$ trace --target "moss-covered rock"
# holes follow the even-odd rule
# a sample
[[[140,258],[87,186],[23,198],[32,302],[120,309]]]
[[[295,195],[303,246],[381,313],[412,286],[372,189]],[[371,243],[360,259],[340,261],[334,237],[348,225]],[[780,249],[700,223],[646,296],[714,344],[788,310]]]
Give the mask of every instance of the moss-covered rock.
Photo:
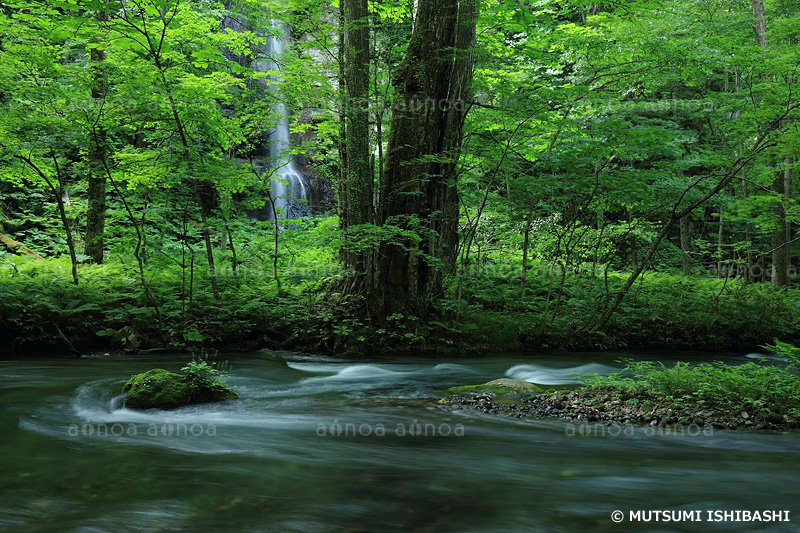
[[[216,402],[239,398],[237,394],[223,383],[218,381],[211,383],[199,382],[188,376],[171,372],[161,369],[154,369],[147,372],[135,375],[128,380],[123,387],[123,391],[126,395],[125,400],[125,406],[134,409],[173,409],[192,404]]]
[[[448,389],[449,393],[457,395],[474,394],[488,394],[494,396],[506,396],[522,394],[534,394],[542,392],[542,389],[534,384],[519,379],[501,378],[482,384],[452,387]]]

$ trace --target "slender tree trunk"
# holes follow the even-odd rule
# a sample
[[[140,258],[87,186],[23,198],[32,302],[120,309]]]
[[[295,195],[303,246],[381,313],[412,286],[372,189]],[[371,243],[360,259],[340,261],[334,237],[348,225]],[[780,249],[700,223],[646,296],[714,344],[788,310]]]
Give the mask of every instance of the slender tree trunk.
[[[89,173],[87,194],[89,206],[86,223],[85,254],[91,258],[94,263],[99,264],[103,263],[104,243],[104,232],[106,212],[106,190],[107,182],[102,162],[106,157],[106,133],[100,120],[98,120],[89,151]],[[93,47],[90,52],[91,63],[94,76],[94,84],[92,88],[92,97],[96,103],[97,113],[102,113],[102,103],[106,99],[107,79],[104,66],[107,54],[105,50]],[[102,11],[95,16],[101,24],[107,20],[107,14]]]
[[[273,279],[275,280],[277,287],[277,294],[279,297],[283,295],[281,282],[278,269],[279,259],[279,245],[280,227],[275,200],[268,188],[267,191],[268,201],[271,207],[272,211],[274,245],[273,264]]]
[[[189,291],[189,301],[188,312],[191,317],[193,312],[194,300],[194,278],[195,254],[194,249],[190,248],[190,268]]]
[[[201,233],[205,242],[206,254],[209,271],[209,277],[212,288],[212,293],[216,299],[221,298],[217,281],[215,261],[213,253],[213,245],[211,239],[211,233],[209,225],[208,213],[206,209],[202,204],[202,200],[200,200],[201,205],[200,209],[202,225],[202,229]]]
[[[227,218],[225,221],[225,225],[227,236],[228,245],[230,246],[231,254],[231,269],[235,282],[237,288],[240,288],[240,283],[238,273],[238,261],[237,252],[233,237],[233,233],[230,229],[228,225]]]
[[[781,287],[788,285],[791,254],[786,228],[786,218],[785,192],[786,178],[783,172],[780,172],[773,181],[771,189],[777,194],[779,201],[773,211],[777,221],[776,227],[772,235],[771,241],[773,250],[772,257],[771,280],[774,286]],[[751,0],[751,4],[754,21],[754,28],[756,43],[761,48],[766,50],[768,46],[764,0]]]
[[[49,155],[54,165],[58,186],[56,187],[51,178],[29,157],[17,154],[14,157],[26,164],[28,167],[39,175],[47,185],[55,197],[60,217],[64,230],[71,261],[71,272],[74,285],[79,285],[77,256],[72,232],[66,211],[64,199],[64,193],[62,177],[59,164],[55,153],[51,151]]]
[[[685,190],[673,208],[669,218],[651,244],[641,264],[630,275],[621,289],[602,315],[598,323],[597,330],[602,332],[647,264],[655,254],[661,242],[676,221],[692,212],[723,190],[738,176],[744,167],[769,147],[767,140],[770,133],[779,126],[783,119],[772,123],[769,129],[762,131],[753,144],[749,155],[742,154],[717,184],[700,198],[692,202],[682,210],[680,205],[690,189]]]
[[[766,21],[765,14],[764,0],[751,0],[751,6],[753,14],[754,22],[753,26],[755,34],[756,44],[763,49],[767,49]]]
[[[792,166],[795,160],[793,156],[785,160],[786,165],[784,190],[786,201],[786,233],[787,243],[791,243],[794,237],[793,232],[792,220],[789,216],[788,207],[792,204],[793,200],[794,187],[793,184],[794,174]]]
[[[419,0],[411,40],[404,60],[394,77],[397,93],[390,126],[384,189],[381,195],[383,206],[381,223],[393,225],[417,233],[420,237],[419,242],[381,243],[378,270],[380,293],[375,295],[373,310],[379,318],[388,314],[424,307],[442,294],[442,272],[452,270],[458,239],[457,230],[459,213],[455,171],[462,139],[463,123],[466,115],[473,72],[473,55],[471,49],[474,43],[477,0]]]
[[[680,233],[680,239],[682,263],[682,270],[685,275],[691,275],[692,271],[692,263],[691,252],[693,240],[692,233],[692,226],[691,213],[681,218],[679,223]]]
[[[533,218],[533,208],[528,213],[526,220],[524,235],[523,248],[522,269],[521,290],[521,294],[524,298],[527,283],[528,265],[529,244]]]
[[[71,271],[73,282],[75,285],[79,284],[77,255],[72,231],[70,225],[66,212],[65,204],[63,200],[63,196],[60,191],[56,191],[54,187],[51,186],[55,195],[60,216],[65,232],[67,244],[71,261]]]
[[[188,219],[185,205],[182,214],[182,223],[181,246],[181,270],[182,274],[181,287],[181,301],[182,317],[185,322],[186,320],[186,253],[188,242]]]
[[[723,209],[720,205],[719,211],[720,209],[718,220],[717,253],[717,275],[721,277],[723,272],[724,264],[724,218]],[[730,273],[725,273],[726,279],[729,277]]]
[[[377,40],[377,34],[373,39],[373,47],[375,58],[375,77],[374,82],[375,104],[375,127],[377,154],[377,192],[375,204],[377,210],[381,204],[380,193],[383,189],[384,175],[383,124],[383,118],[385,111],[385,97],[382,103],[379,92],[380,63],[378,55]],[[375,219],[378,219],[382,216],[376,212]]]
[[[197,180],[194,176],[190,176],[201,215],[202,226],[201,233],[205,243],[209,272],[209,276],[212,287],[212,293],[217,300],[221,297],[217,283],[215,262],[213,252],[213,248],[208,220],[216,204],[216,191],[212,183],[206,180]],[[180,115],[178,107],[165,73],[166,69],[162,63],[158,52],[151,48],[155,66],[158,70],[162,86],[166,93],[177,132],[187,161],[190,169],[192,156],[189,143],[188,135]]]
[[[605,229],[605,214],[602,208],[597,211],[597,226],[598,236],[595,247],[593,258],[593,269],[592,276],[596,277],[597,268],[600,262],[600,249]]]
[[[787,215],[787,206],[791,196],[792,171],[789,167],[791,161],[786,159],[787,168],[773,181],[772,190],[778,194],[780,202],[776,205],[774,212],[777,219],[777,226],[772,235],[772,283],[777,287],[787,286],[790,282],[791,257],[790,232],[790,227]]]
[[[136,218],[131,207],[121,189],[113,178],[107,161],[103,159],[102,163],[108,181],[122,203],[127,214],[129,220],[134,227],[137,237],[137,243],[134,251],[134,255],[137,261],[141,285],[145,293],[145,297],[149,305],[153,307],[157,317],[159,325],[163,323],[160,308],[151,290],[146,278],[144,265],[145,265],[144,259],[142,253],[145,241],[145,235],[142,228],[143,226]]]
[[[753,276],[754,268],[752,249],[753,251],[753,240],[749,225],[746,222],[744,226],[745,238],[744,265],[745,270],[743,278],[748,282],[754,281]],[[741,172],[741,195],[743,199],[747,200],[749,197],[746,169],[743,168]]]

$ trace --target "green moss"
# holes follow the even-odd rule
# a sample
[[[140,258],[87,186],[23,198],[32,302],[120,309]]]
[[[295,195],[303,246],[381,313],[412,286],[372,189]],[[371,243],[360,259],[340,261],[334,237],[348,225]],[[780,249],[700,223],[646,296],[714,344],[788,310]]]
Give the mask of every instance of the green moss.
[[[139,409],[153,408],[172,409],[188,404],[192,393],[192,387],[185,376],[160,369],[154,369],[147,372],[135,375],[129,379],[123,387],[123,392],[126,392],[125,405],[130,408]]]
[[[514,392],[512,389],[500,386],[491,386],[484,384],[479,384],[475,385],[467,385],[448,388],[448,392],[455,394],[489,393],[500,394],[508,394]]]
[[[496,397],[509,396],[523,394],[535,394],[541,392],[541,388],[531,383],[516,379],[503,378],[482,384],[451,387],[446,392],[457,395],[472,394],[482,393]]]
[[[137,409],[172,409],[191,404],[215,402],[239,398],[237,394],[223,383],[218,381],[213,383],[199,383],[188,376],[170,372],[162,369],[154,369],[147,372],[135,375],[128,380],[123,387],[123,391],[126,395],[125,400],[126,407]]]

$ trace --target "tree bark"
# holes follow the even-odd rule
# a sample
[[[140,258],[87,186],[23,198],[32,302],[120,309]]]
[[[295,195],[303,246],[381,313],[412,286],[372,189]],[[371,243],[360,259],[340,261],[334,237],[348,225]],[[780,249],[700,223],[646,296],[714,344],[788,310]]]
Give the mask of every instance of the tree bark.
[[[525,297],[525,291],[527,283],[528,265],[529,251],[530,235],[532,227],[533,217],[534,213],[532,207],[528,213],[526,219],[526,223],[524,233],[522,265],[521,290],[521,297]]]
[[[724,212],[722,206],[719,207],[718,223],[717,248],[717,272],[718,278],[722,276],[724,266]],[[730,273],[726,271],[725,278],[729,277]]]
[[[790,242],[791,238],[790,227],[787,215],[787,202],[791,198],[792,172],[790,167],[791,161],[786,159],[787,169],[779,174],[772,185],[772,190],[779,195],[779,201],[774,210],[777,221],[777,228],[773,231],[771,243],[773,249],[772,256],[772,283],[777,287],[787,286],[790,282],[791,256],[791,247]]]
[[[7,251],[14,254],[26,255],[35,259],[42,259],[41,255],[15,240],[10,237],[5,233],[5,229],[1,221],[0,224],[0,242]]]
[[[751,5],[754,21],[754,28],[756,43],[760,48],[767,49],[766,23],[764,1],[765,0],[751,0]]]
[[[340,1],[338,17],[339,28],[338,37],[339,42],[337,58],[338,62],[338,87],[337,94],[339,102],[339,132],[338,151],[339,159],[338,180],[336,186],[339,226],[343,233],[347,228],[347,174],[348,170],[347,143],[347,101],[345,52],[346,48],[345,37],[345,6],[344,1]],[[341,261],[347,263],[344,247],[340,247],[339,254]]]
[[[344,55],[346,92],[345,111],[346,122],[345,141],[347,153],[345,183],[346,194],[345,229],[350,229],[360,225],[373,222],[373,180],[370,156],[369,105],[369,88],[370,72],[369,67],[370,41],[368,0],[344,0],[343,5],[344,39],[345,51]],[[371,286],[372,262],[372,250],[362,250],[344,249],[345,265],[357,274],[352,281],[354,285],[348,292],[363,294],[366,287]]]
[[[682,265],[682,270],[685,275],[691,275],[692,271],[692,262],[691,253],[693,237],[692,236],[692,227],[691,214],[690,214],[680,218],[680,238]]]
[[[54,165],[58,187],[56,187],[49,178],[48,179],[42,171],[36,170],[45,180],[55,197],[64,230],[71,262],[71,271],[73,283],[79,286],[78,266],[77,255],[72,231],[66,211],[66,206],[64,200],[64,195],[63,180],[57,158],[52,151],[50,155]]]
[[[476,0],[419,0],[411,40],[404,60],[395,75],[394,84],[397,91],[389,133],[381,223],[416,233],[420,238],[381,243],[378,270],[379,294],[374,295],[373,310],[379,317],[421,307],[442,294],[442,273],[451,269],[457,248],[458,202],[455,174],[473,71],[473,55],[471,49],[475,39]]]
[[[99,264],[103,263],[104,243],[104,233],[106,210],[106,177],[103,167],[103,162],[106,156],[106,133],[99,119],[89,152],[89,169],[88,188],[87,192],[89,207],[87,215],[84,253],[91,258],[94,263]],[[90,52],[91,63],[94,76],[94,84],[92,88],[92,97],[97,104],[97,112],[102,113],[101,105],[106,96],[107,79],[103,64],[106,59],[107,54],[105,50],[93,47]],[[101,24],[108,19],[106,13],[98,12],[95,17]]]

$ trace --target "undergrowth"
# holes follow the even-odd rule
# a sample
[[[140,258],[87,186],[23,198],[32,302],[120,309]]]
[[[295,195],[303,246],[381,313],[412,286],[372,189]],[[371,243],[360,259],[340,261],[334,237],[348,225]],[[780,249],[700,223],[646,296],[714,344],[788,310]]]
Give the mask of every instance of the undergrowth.
[[[800,305],[800,291],[732,280],[648,272],[632,289],[604,332],[594,331],[602,308],[625,281],[626,273],[573,271],[564,276],[534,261],[523,292],[516,264],[481,262],[481,270],[471,269],[465,279],[447,278],[446,295],[427,315],[395,314],[379,325],[360,318],[357,304],[338,292],[346,276],[337,262],[338,239],[334,218],[285,229],[279,258],[280,292],[273,276],[269,238],[254,234],[238,246],[239,264],[235,274],[224,256],[218,257],[216,278],[220,296],[215,298],[207,271],[198,258],[191,270],[166,253],[149,255],[145,276],[157,307],[147,300],[134,258],[118,252],[101,265],[80,265],[80,286],[71,284],[67,257],[34,260],[0,253],[0,331],[2,352],[38,351],[137,350],[155,348],[183,350],[284,348],[304,351],[361,354],[372,353],[512,351],[562,349],[667,348],[709,350],[750,350],[773,340],[796,344],[800,337],[796,314]]]

